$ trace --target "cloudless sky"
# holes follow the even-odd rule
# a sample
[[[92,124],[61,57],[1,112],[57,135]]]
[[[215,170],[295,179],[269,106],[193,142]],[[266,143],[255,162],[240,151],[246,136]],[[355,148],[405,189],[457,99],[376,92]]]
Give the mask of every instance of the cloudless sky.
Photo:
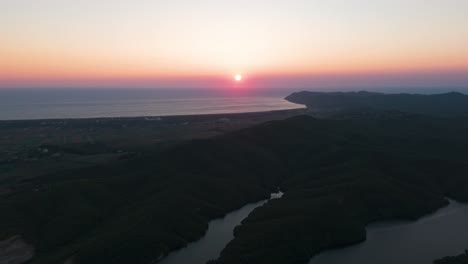
[[[226,85],[237,72],[245,76],[243,85],[271,87],[294,85],[303,87],[326,86],[442,86],[453,87],[468,86],[468,0],[242,0],[232,1],[208,0],[0,0],[0,87],[136,86],[155,87],[216,87]]]

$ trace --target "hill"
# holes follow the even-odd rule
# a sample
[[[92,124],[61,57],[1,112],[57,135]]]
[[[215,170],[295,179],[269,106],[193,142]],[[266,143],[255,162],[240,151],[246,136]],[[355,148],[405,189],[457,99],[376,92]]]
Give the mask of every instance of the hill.
[[[63,263],[70,258],[77,264],[110,263],[156,263],[170,252],[200,238],[204,234],[209,220],[223,215],[247,203],[264,199],[279,186],[286,193],[282,199],[273,201],[255,211],[235,231],[235,239],[226,247],[217,263],[306,263],[312,256],[325,249],[359,242],[365,239],[365,225],[374,221],[394,219],[416,219],[447,204],[446,196],[462,201],[468,201],[468,140],[465,136],[468,132],[468,118],[439,118],[416,115],[405,115],[388,113],[362,116],[354,112],[348,119],[318,119],[308,116],[298,116],[285,120],[268,122],[235,132],[206,139],[189,140],[158,151],[144,153],[132,160],[121,160],[86,168],[63,170],[23,180],[14,187],[14,191],[1,196],[0,240],[20,235],[29,244],[35,247],[35,258],[28,263]]]
[[[434,261],[434,264],[464,264],[468,263],[468,251],[465,251],[465,253],[458,256],[452,257],[447,257]]]
[[[442,94],[429,95],[411,94],[388,94],[369,92],[364,91],[358,92],[333,92],[329,93],[321,92],[304,92],[291,93],[286,99],[291,102],[305,105],[311,109],[325,111],[329,111],[344,110],[356,108],[371,108],[375,110],[395,110],[405,112],[441,116],[468,115],[468,96],[457,92],[453,92]]]

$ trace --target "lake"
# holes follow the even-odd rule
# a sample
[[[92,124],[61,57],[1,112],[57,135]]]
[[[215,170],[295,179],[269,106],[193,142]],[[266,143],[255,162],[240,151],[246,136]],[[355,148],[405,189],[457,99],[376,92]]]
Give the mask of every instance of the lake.
[[[233,232],[235,227],[241,224],[241,223],[254,209],[263,205],[269,201],[267,199],[259,202],[246,205],[240,209],[228,214],[223,218],[210,221],[208,230],[204,237],[197,241],[188,245],[187,247],[171,253],[159,263],[164,264],[184,264],[188,263],[193,264],[205,264],[207,261],[218,258],[221,252],[224,248],[234,237]],[[271,199],[277,199],[281,198],[283,194],[282,191],[271,195]]]
[[[468,205],[463,204],[451,201],[450,205],[440,210],[433,214],[414,222],[406,222],[382,223],[369,225],[367,229],[367,240],[360,244],[341,249],[327,251],[313,258],[308,264],[376,264],[374,263],[385,264],[407,263],[416,264],[431,264],[436,259],[451,255],[458,255],[464,252],[468,247]]]

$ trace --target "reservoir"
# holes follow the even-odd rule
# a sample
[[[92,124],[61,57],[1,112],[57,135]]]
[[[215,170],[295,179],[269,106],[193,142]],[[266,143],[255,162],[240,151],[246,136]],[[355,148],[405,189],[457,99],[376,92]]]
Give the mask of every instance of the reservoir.
[[[197,241],[188,245],[187,247],[171,253],[159,263],[164,264],[181,264],[185,263],[196,264],[204,264],[210,260],[217,259],[224,248],[234,237],[233,232],[235,227],[241,224],[241,223],[254,209],[263,205],[269,201],[267,199],[259,202],[246,205],[240,209],[228,214],[223,218],[214,220],[210,222],[207,232],[204,237]],[[281,198],[284,193],[281,192],[271,194],[270,199],[276,199]]]
[[[414,222],[382,223],[369,225],[367,229],[367,240],[360,244],[341,249],[331,250],[318,255],[311,260],[308,264],[364,264],[368,263],[391,264],[400,263],[423,264],[431,264],[434,260],[447,256],[459,255],[468,249],[468,205],[450,201],[451,203],[446,207],[439,210],[433,214]]]

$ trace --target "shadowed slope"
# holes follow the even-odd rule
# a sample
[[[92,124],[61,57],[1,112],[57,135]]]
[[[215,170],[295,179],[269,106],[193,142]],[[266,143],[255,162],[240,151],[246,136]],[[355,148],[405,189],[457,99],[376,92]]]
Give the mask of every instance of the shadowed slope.
[[[20,234],[36,248],[36,258],[30,263],[62,263],[72,255],[77,263],[154,263],[172,251],[203,236],[209,220],[223,215],[247,203],[263,199],[279,185],[286,193],[284,197],[254,211],[235,232],[235,238],[222,253],[219,263],[306,263],[310,257],[324,249],[361,241],[365,238],[365,224],[374,221],[388,219],[415,219],[446,204],[444,197],[448,195],[462,201],[468,200],[467,138],[468,124],[465,119],[439,119],[426,117],[398,115],[390,118],[356,118],[349,120],[322,120],[301,116],[282,121],[273,121],[229,134],[209,139],[189,141],[153,154],[147,154],[132,161],[121,161],[97,167],[59,172],[34,178],[23,182],[12,194],[2,197],[0,208],[5,216],[0,219],[2,239]]]

